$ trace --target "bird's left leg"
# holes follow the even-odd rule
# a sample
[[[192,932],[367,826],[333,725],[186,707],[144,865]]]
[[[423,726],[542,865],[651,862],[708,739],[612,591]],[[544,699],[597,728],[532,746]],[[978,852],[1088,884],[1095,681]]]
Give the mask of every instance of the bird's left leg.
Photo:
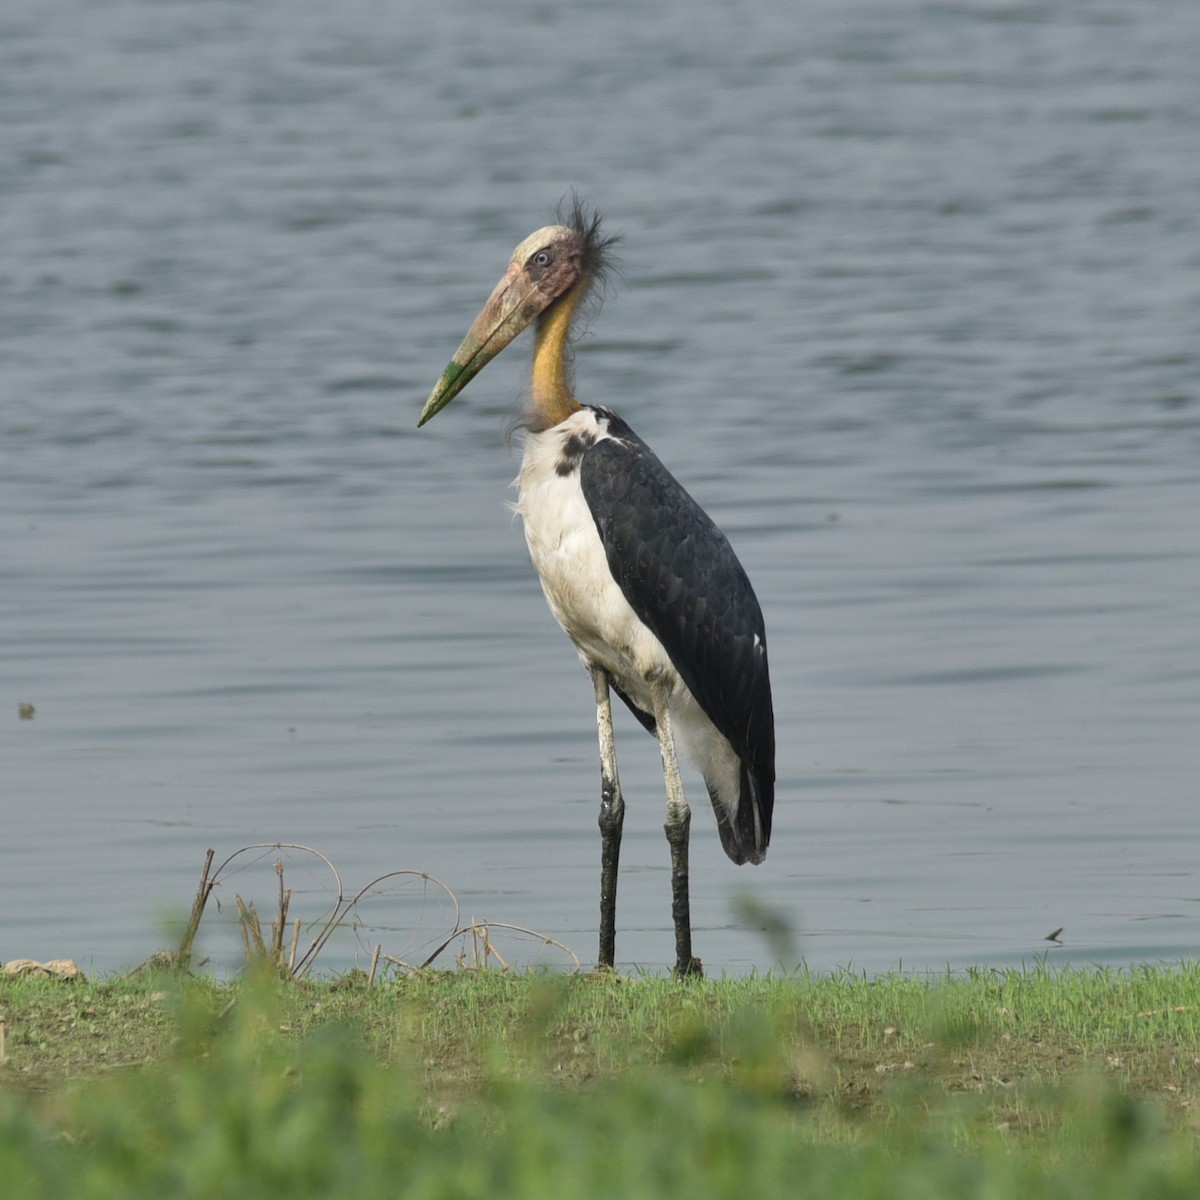
[[[616,759],[611,707],[609,679],[606,669],[597,665],[589,665],[589,671],[594,685],[601,766],[601,804],[599,817],[602,845],[599,951],[598,968],[613,968],[615,955],[615,911],[619,855],[625,806],[621,791]]]
[[[671,851],[672,869],[672,912],[675,928],[677,959],[674,973],[680,978],[702,975],[701,961],[692,955],[688,869],[689,834],[691,814],[684,792],[677,761],[668,706],[668,691],[665,685],[655,685],[653,689],[654,714],[662,758],[667,796],[667,815],[664,828]]]

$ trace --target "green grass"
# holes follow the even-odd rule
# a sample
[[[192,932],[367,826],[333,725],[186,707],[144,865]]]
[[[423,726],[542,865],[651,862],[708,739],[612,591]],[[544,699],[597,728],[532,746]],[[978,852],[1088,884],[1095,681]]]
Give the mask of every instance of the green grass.
[[[1200,966],[1131,971],[977,971],[965,977],[779,976],[695,981],[605,976],[530,976],[472,971],[427,973],[368,988],[354,978],[304,986],[148,978],[68,985],[21,980],[0,982],[0,1020],[7,1026],[7,1061],[0,1068],[0,1189],[6,1197],[144,1197],[287,1194],[294,1197],[698,1197],[719,1196],[922,1197],[1193,1197],[1200,1194],[1200,1163],[1193,1106],[1200,1112]]]

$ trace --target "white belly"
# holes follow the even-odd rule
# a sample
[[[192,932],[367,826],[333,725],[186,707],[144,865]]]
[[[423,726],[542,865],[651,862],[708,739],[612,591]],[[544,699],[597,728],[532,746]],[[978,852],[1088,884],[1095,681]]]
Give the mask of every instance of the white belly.
[[[660,642],[637,617],[609,571],[605,552],[580,485],[578,468],[563,476],[556,471],[564,440],[578,429],[603,436],[593,413],[585,409],[553,429],[528,437],[519,480],[518,509],[522,515],[527,545],[551,611],[587,663],[602,664],[631,698],[648,712],[653,711],[647,679],[662,679],[674,696],[685,689]]]
[[[605,438],[604,422],[586,408],[548,431],[528,435],[520,474],[518,509],[522,516],[528,548],[553,615],[575,645],[584,663],[601,665],[629,699],[649,714],[654,712],[651,680],[666,685],[676,744],[683,758],[702,770],[711,793],[732,815],[736,812],[740,787],[740,764],[732,748],[693,699],[661,643],[638,618],[610,573],[602,543],[581,487],[578,467],[563,475],[555,469],[562,460],[564,443],[575,433]]]

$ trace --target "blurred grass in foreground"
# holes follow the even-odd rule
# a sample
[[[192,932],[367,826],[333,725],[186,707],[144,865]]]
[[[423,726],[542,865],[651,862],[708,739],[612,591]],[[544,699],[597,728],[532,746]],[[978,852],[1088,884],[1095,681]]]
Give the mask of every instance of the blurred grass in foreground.
[[[777,976],[703,981],[468,972],[420,974],[368,989],[351,978],[298,987],[265,980],[224,985],[205,979],[141,978],[71,986],[17,980],[0,986],[9,1060],[0,1068],[0,1190],[6,1198],[268,1195],[339,1197],[698,1197],[752,1194],[868,1200],[873,1197],[1194,1197],[1200,1194],[1200,1157],[1192,1108],[1200,1087],[1200,967],[1186,965],[1130,971],[978,971],[961,978]]]

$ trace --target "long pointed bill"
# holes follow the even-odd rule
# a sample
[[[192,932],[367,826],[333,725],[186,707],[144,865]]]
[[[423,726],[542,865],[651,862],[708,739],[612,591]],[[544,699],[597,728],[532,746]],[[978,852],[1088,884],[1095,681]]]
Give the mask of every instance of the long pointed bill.
[[[514,261],[495,288],[427,400],[418,420],[418,427],[422,426],[459,394],[474,377],[544,310],[553,297],[545,295],[528,277],[519,263]]]

